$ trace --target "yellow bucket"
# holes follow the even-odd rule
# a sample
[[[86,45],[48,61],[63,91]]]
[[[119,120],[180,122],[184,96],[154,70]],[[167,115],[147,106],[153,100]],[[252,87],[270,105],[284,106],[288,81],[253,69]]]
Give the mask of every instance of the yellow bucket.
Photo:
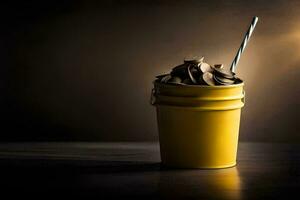
[[[151,97],[151,103],[156,106],[159,135],[161,159],[163,165],[171,167],[186,168],[222,168],[231,167],[236,165],[236,159],[238,143],[239,129],[241,109],[244,105],[245,94],[243,89],[244,83],[225,86],[207,86],[185,85],[177,85],[165,84],[154,81],[154,86]]]

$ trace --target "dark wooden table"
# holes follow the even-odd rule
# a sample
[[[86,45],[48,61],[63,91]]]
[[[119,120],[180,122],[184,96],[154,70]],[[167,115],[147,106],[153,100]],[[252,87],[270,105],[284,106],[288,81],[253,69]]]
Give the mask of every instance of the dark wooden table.
[[[160,166],[159,147],[157,143],[21,143],[12,143],[10,144],[0,144],[0,183],[1,195],[8,193],[11,197],[16,196],[59,197],[63,196],[70,197],[83,197],[96,196],[106,199],[112,198],[129,199],[135,198],[142,199],[184,199],[189,197],[197,199],[288,199],[300,192],[300,145],[294,144],[239,143],[238,165],[232,168],[217,170],[193,170],[165,169]]]

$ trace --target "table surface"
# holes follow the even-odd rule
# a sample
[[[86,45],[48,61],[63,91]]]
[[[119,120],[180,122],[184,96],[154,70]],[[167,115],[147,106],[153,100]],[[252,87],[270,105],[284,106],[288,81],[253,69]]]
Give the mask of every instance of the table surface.
[[[169,199],[183,199],[187,198],[208,199],[285,199],[289,196],[298,194],[300,187],[300,144],[239,143],[238,165],[232,168],[217,170],[201,170],[165,169],[160,166],[159,143],[11,143],[0,144],[0,189],[12,195],[41,195],[54,196],[58,194],[69,196],[96,196],[108,198]]]

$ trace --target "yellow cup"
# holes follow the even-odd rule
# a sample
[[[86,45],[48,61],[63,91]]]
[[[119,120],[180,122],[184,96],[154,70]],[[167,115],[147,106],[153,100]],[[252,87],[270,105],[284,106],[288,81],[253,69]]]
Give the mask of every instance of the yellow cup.
[[[177,85],[165,84],[155,81],[151,97],[151,103],[156,106],[159,135],[161,159],[163,165],[171,167],[186,168],[222,168],[231,167],[236,165],[236,159],[238,143],[239,129],[241,109],[244,105],[245,95],[243,88],[243,83],[225,86],[207,86],[185,85]]]

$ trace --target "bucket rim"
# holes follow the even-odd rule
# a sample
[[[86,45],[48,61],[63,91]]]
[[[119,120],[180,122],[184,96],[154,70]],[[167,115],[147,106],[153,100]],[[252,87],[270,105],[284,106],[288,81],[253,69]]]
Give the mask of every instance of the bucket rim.
[[[156,80],[153,81],[153,84],[156,85],[165,87],[169,87],[178,88],[178,87],[183,88],[202,88],[213,89],[220,88],[218,89],[225,88],[229,88],[240,87],[244,86],[244,81],[240,79],[242,82],[237,84],[227,85],[219,85],[215,86],[203,85],[187,85],[175,84],[161,83]]]

